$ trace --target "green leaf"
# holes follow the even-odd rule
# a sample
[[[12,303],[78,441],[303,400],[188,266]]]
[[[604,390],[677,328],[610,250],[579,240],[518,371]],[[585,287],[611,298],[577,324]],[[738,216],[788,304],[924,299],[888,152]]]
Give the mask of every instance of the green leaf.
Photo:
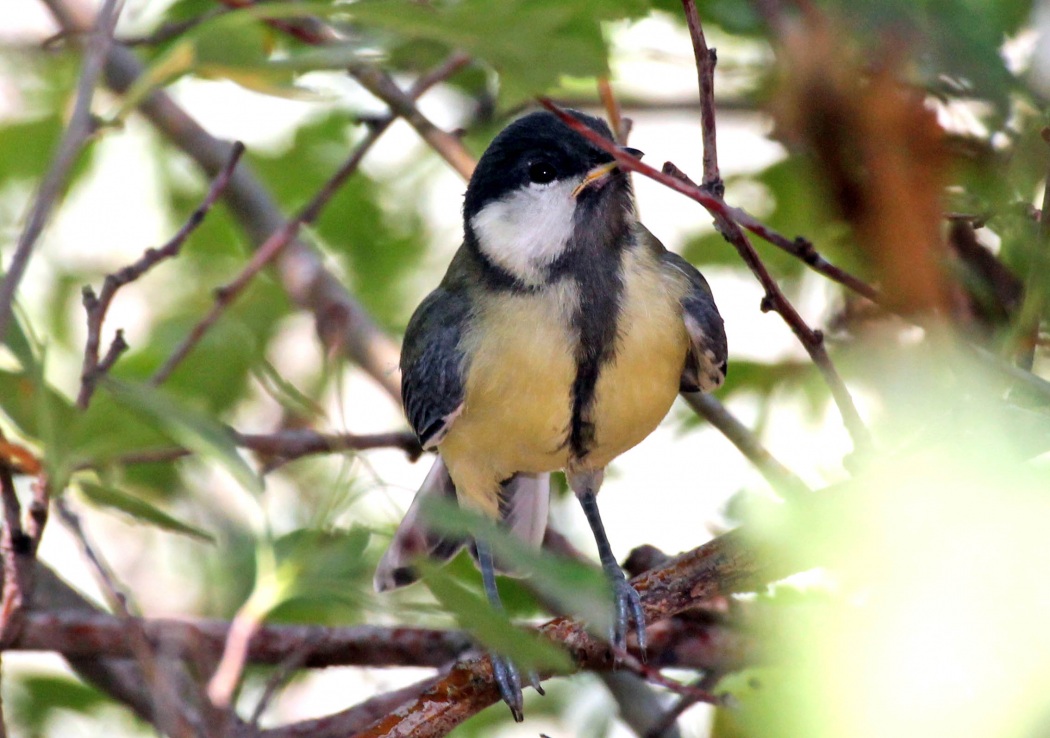
[[[106,378],[100,386],[128,408],[152,420],[182,446],[207,458],[213,459],[219,463],[246,488],[257,493],[263,490],[262,481],[240,455],[225,427],[211,418],[180,403],[158,390],[144,385]]]
[[[508,0],[496,3],[486,0],[441,1],[422,4],[406,3],[399,0],[361,0],[348,7],[354,21],[378,26],[402,35],[410,42],[425,40],[442,42],[450,48],[463,49],[492,66],[500,74],[501,94],[506,100],[516,101],[544,91],[556,84],[562,75],[587,77],[608,75],[608,50],[601,26],[602,21],[623,18],[639,18],[647,11],[647,4],[639,0],[584,0],[568,3],[557,0]]]
[[[364,555],[370,539],[370,531],[359,526],[348,529],[300,529],[281,537],[274,542],[278,584],[277,589],[283,596],[279,603],[275,603],[268,619],[289,622],[343,622],[356,616],[369,596],[373,562]]]
[[[571,659],[565,652],[538,634],[518,629],[501,613],[496,612],[482,596],[468,589],[441,568],[427,561],[422,561],[419,565],[423,580],[440,603],[455,616],[461,627],[468,631],[484,646],[509,658],[521,669],[543,671],[567,671],[571,666]]]
[[[481,538],[489,543],[497,560],[513,563],[515,573],[527,576],[529,584],[547,600],[553,602],[559,613],[568,613],[586,620],[595,632],[604,636],[612,626],[613,600],[611,587],[603,572],[596,567],[580,562],[552,555],[530,546],[505,529],[484,517],[443,500],[426,500],[422,512],[429,526],[438,531]]]
[[[86,499],[97,506],[115,509],[130,515],[135,520],[156,526],[162,529],[213,543],[215,539],[213,535],[200,528],[184,522],[165,512],[139,496],[128,493],[114,487],[80,480],[78,486]]]

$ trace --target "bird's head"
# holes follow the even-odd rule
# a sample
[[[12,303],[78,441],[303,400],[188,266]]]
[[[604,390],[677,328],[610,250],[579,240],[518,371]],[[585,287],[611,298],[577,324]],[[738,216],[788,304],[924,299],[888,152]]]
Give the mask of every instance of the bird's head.
[[[581,249],[591,250],[595,259],[617,247],[626,238],[635,217],[629,178],[616,165],[612,157],[563,123],[552,113],[544,111],[529,114],[511,123],[493,141],[479,161],[467,189],[464,206],[465,238],[484,258],[522,284],[539,285],[551,278],[551,270],[560,260]],[[597,118],[572,110],[572,115],[603,136],[613,140],[608,126]],[[624,149],[635,156],[642,156],[636,149]]]

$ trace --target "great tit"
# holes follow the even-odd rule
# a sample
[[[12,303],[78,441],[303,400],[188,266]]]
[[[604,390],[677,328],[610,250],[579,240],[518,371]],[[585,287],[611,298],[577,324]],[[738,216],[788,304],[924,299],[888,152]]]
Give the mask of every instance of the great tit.
[[[551,471],[563,470],[584,511],[615,594],[614,645],[625,647],[629,621],[633,618],[640,648],[645,647],[645,625],[639,596],[626,579],[610,547],[595,501],[607,464],[650,434],[665,416],[679,391],[709,391],[721,385],[726,373],[727,346],[723,323],[706,280],[689,262],[667,250],[637,219],[630,179],[607,154],[546,111],[524,115],[502,131],[483,154],[468,184],[464,204],[464,239],[439,287],[418,306],[407,327],[401,355],[403,407],[424,449],[436,449],[439,456],[376,571],[375,584],[379,592],[415,581],[411,561],[422,553],[441,560],[452,556],[465,542],[429,532],[419,513],[421,499],[442,495],[503,522],[515,535],[538,546],[546,529]],[[494,677],[516,720],[521,720],[521,679],[512,662],[493,654]],[[476,540],[475,550],[487,597],[495,608],[501,609],[491,548],[485,540]],[[573,111],[575,117],[611,141],[610,128],[597,118]]]

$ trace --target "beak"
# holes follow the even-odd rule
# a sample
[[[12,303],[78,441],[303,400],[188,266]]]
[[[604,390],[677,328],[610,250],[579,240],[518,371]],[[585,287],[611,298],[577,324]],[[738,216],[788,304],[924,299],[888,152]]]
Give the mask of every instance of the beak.
[[[583,180],[572,192],[572,197],[576,198],[588,187],[595,183],[599,183],[615,170],[617,169],[617,163],[613,161],[598,166],[590,170],[585,176]],[[639,159],[644,155],[640,150],[628,147],[621,147],[621,151]]]

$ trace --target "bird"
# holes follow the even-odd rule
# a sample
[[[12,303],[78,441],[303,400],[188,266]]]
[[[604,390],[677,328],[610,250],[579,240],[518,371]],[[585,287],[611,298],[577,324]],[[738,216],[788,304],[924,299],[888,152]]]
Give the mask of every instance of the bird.
[[[595,537],[600,561],[615,594],[611,643],[624,649],[631,619],[642,651],[646,643],[641,599],[616,561],[595,501],[608,464],[649,435],[666,415],[679,392],[713,391],[725,381],[728,344],[723,322],[706,279],[687,260],[668,250],[639,222],[629,173],[618,167],[615,158],[546,110],[524,114],[501,131],[483,153],[468,183],[463,204],[464,238],[439,286],[422,301],[407,324],[401,356],[403,407],[422,448],[436,450],[437,458],[378,565],[374,585],[379,592],[414,582],[413,561],[422,554],[440,561],[451,557],[468,541],[429,530],[421,510],[427,498],[445,498],[500,522],[515,536],[539,547],[546,531],[551,472],[563,471]],[[517,722],[522,720],[522,679],[513,662],[490,653],[495,683]],[[495,566],[490,544],[478,536],[473,548],[489,603],[502,612]],[[611,142],[615,140],[605,121],[572,109],[568,113]],[[626,153],[640,159],[638,149],[620,147]]]

